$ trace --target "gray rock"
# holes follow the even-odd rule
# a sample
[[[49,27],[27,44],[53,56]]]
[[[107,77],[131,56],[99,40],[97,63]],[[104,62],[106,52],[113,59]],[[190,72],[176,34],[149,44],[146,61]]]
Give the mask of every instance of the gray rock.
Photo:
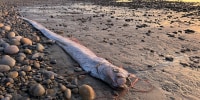
[[[36,84],[32,86],[31,86],[29,90],[29,93],[34,96],[41,96],[45,94],[45,88],[40,84]]]
[[[16,45],[19,46],[21,44],[19,40],[13,38],[13,39],[10,40],[10,44],[12,45]]]
[[[19,52],[19,48],[15,45],[11,45],[9,46],[8,46],[4,48],[4,52],[7,54],[15,54]]]
[[[10,70],[10,66],[6,65],[0,65],[0,72],[6,72]]]
[[[5,48],[11,45],[5,42],[0,45]]]
[[[16,62],[15,59],[14,59],[8,55],[4,55],[0,61],[0,64],[9,65],[7,66],[13,67],[14,66]]]
[[[43,75],[46,79],[54,79],[55,77],[56,75],[57,77],[57,74],[51,71],[45,71],[44,70]]]
[[[0,52],[4,51],[4,47],[0,47]]]

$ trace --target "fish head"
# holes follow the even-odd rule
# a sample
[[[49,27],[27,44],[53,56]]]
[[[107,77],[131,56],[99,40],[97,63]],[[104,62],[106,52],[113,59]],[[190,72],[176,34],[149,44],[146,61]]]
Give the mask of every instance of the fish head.
[[[109,76],[111,76],[112,84],[112,86],[118,89],[123,89],[127,87],[126,82],[127,84],[127,78],[129,74],[128,72],[121,68],[114,68],[111,73],[113,74]]]

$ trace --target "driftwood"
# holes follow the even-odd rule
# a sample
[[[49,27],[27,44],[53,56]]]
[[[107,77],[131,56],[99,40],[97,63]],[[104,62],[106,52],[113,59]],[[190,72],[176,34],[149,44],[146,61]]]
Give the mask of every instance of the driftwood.
[[[68,53],[82,68],[92,76],[102,80],[103,81],[109,84],[111,87],[116,88],[126,88],[128,84],[129,86],[133,85],[138,79],[134,77],[136,76],[135,75],[127,72],[127,71],[112,64],[103,58],[97,56],[90,50],[84,46],[69,39],[70,38],[63,37],[49,30],[40,24],[32,20],[23,17],[21,18],[25,20],[28,22],[32,25],[37,29],[42,32],[43,35],[52,40],[56,41],[56,43]],[[130,78],[135,78],[135,81],[133,82],[131,82]]]

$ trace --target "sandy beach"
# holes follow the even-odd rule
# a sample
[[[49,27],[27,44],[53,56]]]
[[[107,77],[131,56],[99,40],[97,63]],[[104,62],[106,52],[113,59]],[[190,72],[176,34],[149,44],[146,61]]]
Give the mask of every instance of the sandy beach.
[[[169,3],[162,4],[163,8],[157,3],[150,6],[151,3],[142,2],[140,6],[133,3],[121,3],[105,2],[105,0],[94,1],[92,2],[81,0],[77,1],[53,0],[36,0],[32,1],[26,0],[15,0],[11,2],[4,0],[0,2],[8,7],[5,9],[12,9],[17,11],[16,16],[22,16],[37,21],[52,31],[65,37],[71,37],[81,44],[92,50],[98,56],[106,59],[113,64],[123,68],[129,72],[134,74],[142,80],[138,81],[135,86],[136,89],[145,90],[149,89],[149,83],[153,86],[155,87],[152,91],[144,92],[136,92],[135,88],[125,92],[121,91],[115,90],[105,83],[88,75],[81,75],[85,78],[80,78],[76,69],[81,67],[75,61],[56,44],[47,44],[48,40],[37,31],[32,28],[29,24],[20,20],[20,25],[26,23],[27,31],[25,27],[17,31],[17,25],[13,25],[16,29],[12,30],[26,37],[33,38],[33,33],[37,33],[41,39],[40,43],[46,48],[44,53],[48,52],[47,56],[50,60],[49,61],[40,62],[41,64],[54,62],[56,64],[48,64],[52,71],[67,80],[67,84],[65,81],[50,80],[56,83],[50,89],[44,86],[43,81],[36,81],[43,85],[46,91],[51,89],[56,91],[53,93],[46,93],[39,98],[33,96],[29,93],[21,92],[17,91],[13,93],[5,92],[0,89],[4,93],[0,93],[4,98],[6,94],[19,94],[30,99],[54,99],[66,99],[58,91],[58,84],[61,83],[72,90],[72,95],[71,100],[83,100],[78,92],[78,87],[84,84],[90,85],[94,90],[96,94],[96,100],[110,100],[117,95],[121,97],[117,99],[124,100],[198,100],[200,97],[200,46],[200,16],[200,7],[192,6],[192,3],[168,4]],[[5,20],[6,16],[1,15],[0,23],[5,23],[10,19],[18,20],[18,17],[12,19],[12,14],[10,13],[9,19]],[[4,76],[11,71],[2,74],[6,74],[0,77],[2,81]],[[75,87],[69,87],[68,83],[75,85]],[[16,59],[18,54],[17,54],[11,56]],[[2,51],[0,57],[3,57],[4,53]],[[37,71],[43,70],[43,68],[34,70]],[[126,94],[120,96],[121,92]],[[18,46],[24,50],[23,46]],[[148,83],[143,81],[148,79]],[[5,8],[1,7],[2,11]],[[21,72],[21,70],[17,70],[16,71]],[[5,85],[1,85],[2,88]],[[19,98],[15,100],[20,100]]]

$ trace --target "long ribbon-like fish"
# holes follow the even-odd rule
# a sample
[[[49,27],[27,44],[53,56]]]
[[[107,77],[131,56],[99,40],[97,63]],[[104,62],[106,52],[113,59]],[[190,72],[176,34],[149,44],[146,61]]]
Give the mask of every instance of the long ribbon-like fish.
[[[69,39],[70,38],[63,37],[49,30],[40,24],[35,21],[22,17],[21,18],[25,20],[31,24],[37,29],[43,33],[46,37],[52,40],[56,41],[57,44],[61,47],[77,62],[78,62],[81,67],[92,76],[102,80],[110,85],[111,87],[116,88],[126,88],[127,86],[128,81],[130,77],[135,77],[135,75],[133,74],[128,73],[127,71],[112,64],[103,58],[97,56],[90,50],[84,46]]]

